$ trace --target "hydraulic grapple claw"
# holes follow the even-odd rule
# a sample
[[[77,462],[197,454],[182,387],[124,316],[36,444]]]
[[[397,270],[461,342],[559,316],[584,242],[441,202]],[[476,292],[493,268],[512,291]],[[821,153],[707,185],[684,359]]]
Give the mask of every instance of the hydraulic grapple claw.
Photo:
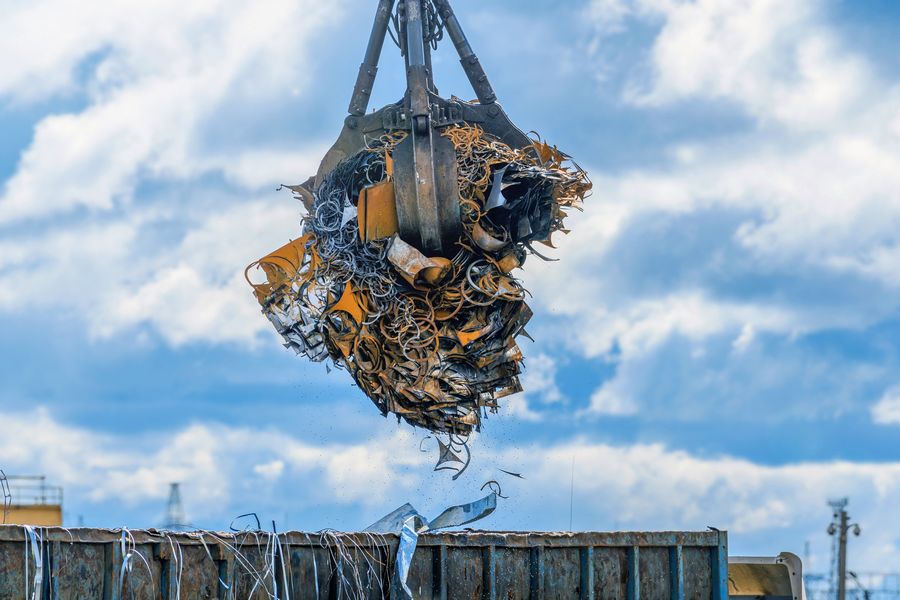
[[[324,177],[342,160],[369,146],[370,142],[387,134],[404,131],[408,136],[396,146],[394,153],[396,212],[400,237],[427,255],[449,257],[456,253],[461,230],[455,150],[451,142],[442,134],[447,127],[466,124],[478,126],[513,148],[526,148],[532,141],[511,122],[496,100],[496,95],[447,0],[400,0],[394,13],[396,0],[380,0],[365,57],[360,69],[349,108],[350,114],[337,141],[322,161],[311,192],[315,192]],[[432,26],[436,18],[440,29],[445,28],[459,53],[461,63],[478,97],[477,103],[443,99],[436,91],[431,68]],[[407,89],[402,101],[366,115],[387,31],[393,23],[397,30],[399,44],[407,67]]]

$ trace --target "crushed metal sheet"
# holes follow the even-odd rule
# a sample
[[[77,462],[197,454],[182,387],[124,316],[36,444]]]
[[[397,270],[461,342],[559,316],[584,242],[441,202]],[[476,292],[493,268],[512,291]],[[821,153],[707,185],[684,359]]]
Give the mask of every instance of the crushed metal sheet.
[[[419,284],[427,283],[436,284],[451,267],[453,263],[442,257],[429,258],[414,247],[402,240],[398,235],[394,235],[388,245],[387,258],[406,281],[415,287]]]
[[[356,384],[385,416],[389,414],[432,432],[464,436],[481,428],[482,419],[498,410],[500,399],[523,390],[518,380],[523,356],[515,341],[533,315],[525,301],[526,291],[513,274],[531,253],[546,259],[532,248],[535,241],[553,247],[552,233],[567,232],[564,221],[568,210],[578,209],[592,187],[586,173],[555,147],[539,140],[518,150],[472,125],[449,125],[440,131],[455,149],[458,199],[463,231],[452,256],[430,256],[398,233],[393,164],[393,149],[410,134],[399,130],[370,141],[364,150],[344,158],[318,180],[310,202],[311,182],[292,188],[307,208],[301,237],[247,268],[258,266],[267,280],[251,284],[267,318],[284,338],[285,346],[314,361],[330,361],[349,372]]]
[[[430,521],[424,517],[409,503],[405,504],[366,528],[364,532],[375,534],[395,534],[400,536],[393,579],[391,586],[391,598],[403,598],[407,600],[413,600],[413,595],[407,584],[408,573],[418,540],[419,535],[431,531],[463,526],[485,518],[496,510],[498,494],[492,491],[489,495],[471,503],[450,507]]]

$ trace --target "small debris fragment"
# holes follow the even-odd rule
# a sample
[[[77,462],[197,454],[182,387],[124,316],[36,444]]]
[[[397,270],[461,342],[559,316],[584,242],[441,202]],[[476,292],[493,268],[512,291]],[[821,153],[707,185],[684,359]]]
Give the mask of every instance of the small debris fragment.
[[[521,474],[512,472],[502,469],[497,469],[500,471],[508,475],[521,479],[525,479],[525,477]]]

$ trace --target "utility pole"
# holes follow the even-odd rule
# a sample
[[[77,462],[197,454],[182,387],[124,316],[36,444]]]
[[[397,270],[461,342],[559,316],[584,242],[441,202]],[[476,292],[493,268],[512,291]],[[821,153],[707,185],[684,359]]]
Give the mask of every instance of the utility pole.
[[[839,511],[839,515],[837,518],[839,526],[839,549],[837,569],[838,573],[838,581],[837,586],[838,600],[846,600],[846,571],[847,549],[847,525],[849,517],[845,509],[843,508]]]
[[[846,600],[847,558],[848,531],[852,530],[855,536],[859,536],[861,531],[859,524],[849,524],[850,518],[846,510],[849,501],[847,497],[829,502],[833,510],[833,520],[826,532],[832,536],[837,535],[837,560],[835,577],[836,581],[836,600]]]

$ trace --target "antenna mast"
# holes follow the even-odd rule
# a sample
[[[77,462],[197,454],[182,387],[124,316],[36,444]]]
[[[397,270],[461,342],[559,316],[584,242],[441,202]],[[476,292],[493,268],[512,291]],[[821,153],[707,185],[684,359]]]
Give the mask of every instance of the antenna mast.
[[[180,483],[171,483],[169,497],[167,505],[165,521],[163,529],[178,531],[184,531],[190,529],[188,525],[181,497],[180,488]]]

